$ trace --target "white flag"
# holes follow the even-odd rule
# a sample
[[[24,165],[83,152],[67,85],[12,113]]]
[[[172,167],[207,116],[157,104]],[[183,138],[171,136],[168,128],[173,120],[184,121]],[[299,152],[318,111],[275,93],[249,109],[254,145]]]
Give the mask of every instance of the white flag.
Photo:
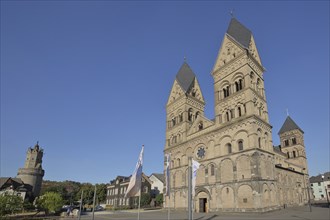
[[[192,196],[194,199],[195,193],[195,188],[196,182],[197,170],[199,169],[200,163],[199,163],[193,159],[192,160]]]
[[[142,149],[140,153],[138,161],[135,168],[134,172],[131,177],[128,187],[125,194],[125,197],[135,196],[140,192],[141,186],[142,171],[143,159],[144,146],[142,146]]]
[[[165,173],[166,172],[165,176],[166,180],[166,190],[165,195],[170,197],[170,152],[169,154],[165,154],[166,160],[166,169]]]

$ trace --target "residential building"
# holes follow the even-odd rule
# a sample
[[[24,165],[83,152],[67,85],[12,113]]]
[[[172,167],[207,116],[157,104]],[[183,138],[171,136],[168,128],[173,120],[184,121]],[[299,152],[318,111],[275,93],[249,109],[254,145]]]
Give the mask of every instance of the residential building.
[[[279,132],[281,145],[273,148],[272,133],[272,127],[269,121],[266,93],[263,75],[265,70],[262,64],[252,32],[236,19],[232,18],[223,40],[211,74],[213,78],[214,98],[214,119],[208,119],[204,113],[206,103],[196,75],[185,60],[175,78],[166,106],[166,133],[164,154],[171,153],[170,176],[170,197],[165,198],[166,206],[175,209],[188,209],[188,165],[192,159],[199,162],[200,166],[197,172],[194,202],[195,212],[221,211],[240,212],[263,212],[288,206],[305,205],[308,201],[308,169],[304,141],[304,131],[288,116]]]
[[[123,209],[124,208],[136,208],[138,207],[138,203],[139,195],[137,195],[125,198],[125,194],[130,181],[131,175],[130,177],[122,176],[118,176],[113,180],[109,182],[111,183],[107,186],[107,190],[106,205],[115,208]],[[143,173],[142,172],[141,192],[150,194],[151,190],[151,184],[152,184],[149,178]]]
[[[149,178],[151,182],[151,197],[153,198],[157,196],[158,194],[162,194],[164,189],[164,174],[156,173],[152,173],[149,177]]]
[[[30,197],[32,196],[32,187],[29,185],[24,183],[21,179],[17,178],[5,177],[0,177],[0,195],[6,195],[4,194],[11,195],[21,196],[23,201],[24,201]]]
[[[326,173],[315,176],[310,177],[310,183],[313,195],[312,199],[316,202],[325,202],[329,200],[330,198],[330,172],[326,172]]]

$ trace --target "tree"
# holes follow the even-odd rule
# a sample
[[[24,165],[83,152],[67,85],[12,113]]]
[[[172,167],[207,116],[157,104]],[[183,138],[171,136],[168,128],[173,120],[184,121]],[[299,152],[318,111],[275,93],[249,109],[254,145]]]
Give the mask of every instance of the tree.
[[[149,205],[151,200],[151,198],[150,194],[146,193],[142,193],[141,196],[141,204],[140,202],[141,207],[144,207]]]
[[[90,205],[93,203],[94,192],[94,188],[92,184],[87,183],[83,183],[79,191],[76,195],[75,200],[80,202],[81,196],[82,191],[84,191],[83,196],[83,204]]]
[[[98,202],[101,203],[106,201],[106,197],[107,191],[106,184],[96,184],[97,190],[96,195],[97,193]]]
[[[161,206],[163,203],[163,194],[158,194],[155,199],[156,203],[157,206]]]
[[[9,214],[13,214],[21,211],[23,207],[23,201],[21,196],[5,194],[1,195],[0,196],[0,216],[3,216]]]
[[[37,200],[37,204],[38,206],[46,211],[46,213],[50,212],[54,213],[60,210],[63,205],[64,205],[64,201],[60,194],[55,192],[47,192]]]

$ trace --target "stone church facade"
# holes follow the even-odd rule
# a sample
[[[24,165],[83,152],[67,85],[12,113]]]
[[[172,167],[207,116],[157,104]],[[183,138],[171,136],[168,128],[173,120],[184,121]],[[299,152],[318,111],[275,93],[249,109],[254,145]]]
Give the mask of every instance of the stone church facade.
[[[308,170],[303,136],[303,132],[289,116],[284,123],[279,133],[281,145],[274,147],[272,140],[272,127],[269,122],[263,75],[265,70],[263,66],[251,31],[234,18],[232,18],[216,59],[212,74],[214,81],[214,107],[215,117],[211,120],[204,116],[205,101],[196,76],[188,64],[184,62],[177,74],[170,93],[166,107],[166,144],[164,150],[164,154],[171,153],[170,176],[170,197],[165,198],[165,206],[174,209],[188,209],[188,158],[192,158],[201,164],[197,174],[194,203],[194,210],[198,212],[219,211],[233,211],[237,212],[252,211],[262,212],[286,206],[302,205],[308,202]]]

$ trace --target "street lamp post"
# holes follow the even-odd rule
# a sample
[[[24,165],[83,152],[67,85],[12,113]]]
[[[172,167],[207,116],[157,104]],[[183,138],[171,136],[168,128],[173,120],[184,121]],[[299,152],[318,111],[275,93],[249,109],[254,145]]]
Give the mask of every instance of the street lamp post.
[[[307,189],[308,201],[310,212],[312,212],[311,202],[310,195],[310,182],[308,174],[307,175]]]
[[[326,196],[327,200],[327,206],[329,206],[329,200],[328,196],[327,187],[324,182],[324,175],[322,175],[322,179],[323,185],[325,189]]]

